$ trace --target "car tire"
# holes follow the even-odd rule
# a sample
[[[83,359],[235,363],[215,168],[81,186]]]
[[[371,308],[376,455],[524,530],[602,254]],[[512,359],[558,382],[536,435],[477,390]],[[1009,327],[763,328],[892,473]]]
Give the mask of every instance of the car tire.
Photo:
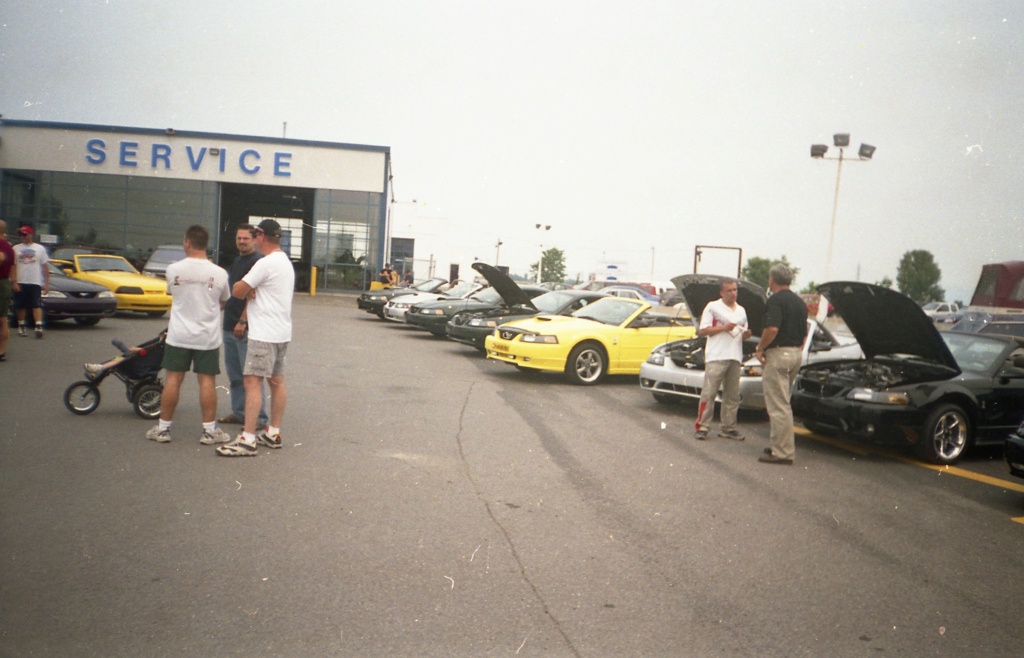
[[[660,404],[671,405],[677,405],[681,403],[682,399],[680,396],[654,392],[652,395],[655,401]]]
[[[971,432],[970,419],[964,410],[956,404],[940,404],[932,410],[927,419],[917,449],[918,456],[928,462],[945,465],[953,464],[963,455],[970,443]]]
[[[72,384],[65,390],[64,397],[64,403],[67,409],[73,413],[79,415],[86,415],[93,412],[99,405],[101,397],[99,389],[92,382],[86,381],[79,381]]]
[[[162,385],[154,382],[140,385],[135,391],[132,402],[134,411],[139,417],[150,420],[159,418],[161,409],[162,389]]]
[[[150,311],[144,313],[151,318],[160,318],[165,315],[166,311]]]
[[[100,322],[100,318],[87,318],[77,317],[73,320],[80,326],[95,326]]]
[[[564,373],[569,382],[579,385],[593,385],[599,383],[604,377],[607,371],[607,357],[602,347],[594,342],[584,342],[574,347],[567,360]]]

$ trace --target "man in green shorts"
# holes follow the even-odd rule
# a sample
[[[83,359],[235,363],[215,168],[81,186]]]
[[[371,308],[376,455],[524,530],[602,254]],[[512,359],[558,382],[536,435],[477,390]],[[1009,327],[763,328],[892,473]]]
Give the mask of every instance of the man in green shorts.
[[[187,229],[183,242],[187,257],[168,266],[166,271],[167,291],[173,297],[162,366],[167,372],[163,389],[159,424],[146,432],[146,438],[162,443],[171,442],[171,427],[183,380],[190,367],[197,375],[203,424],[200,443],[205,444],[225,443],[231,440],[230,436],[216,426],[216,377],[219,373],[220,347],[222,343],[221,312],[229,296],[227,272],[207,259],[209,232],[203,226],[193,225]]]

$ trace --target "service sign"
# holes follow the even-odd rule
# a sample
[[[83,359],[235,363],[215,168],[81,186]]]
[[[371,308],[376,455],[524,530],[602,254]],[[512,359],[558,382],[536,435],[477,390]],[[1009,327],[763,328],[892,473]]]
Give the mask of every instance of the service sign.
[[[381,147],[359,147],[295,140],[278,140],[198,133],[148,130],[134,131],[68,124],[48,126],[3,123],[0,133],[0,168],[154,177],[219,182],[362,191],[382,193],[384,189],[386,148]]]

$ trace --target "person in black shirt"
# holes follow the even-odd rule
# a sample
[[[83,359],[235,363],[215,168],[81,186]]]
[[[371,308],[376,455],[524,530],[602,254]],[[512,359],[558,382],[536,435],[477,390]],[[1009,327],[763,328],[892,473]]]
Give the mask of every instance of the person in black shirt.
[[[223,340],[225,367],[228,376],[231,407],[232,413],[218,420],[222,424],[243,424],[245,412],[245,394],[243,370],[247,354],[248,342],[248,324],[246,312],[247,300],[237,299],[231,296],[226,303],[223,316]],[[229,271],[229,289],[246,275],[262,254],[255,250],[254,227],[248,223],[237,227],[235,242],[239,255],[234,261]],[[257,427],[266,427],[268,420],[264,404],[261,408],[257,422]]]
[[[790,402],[791,392],[798,372],[802,364],[803,345],[807,335],[807,308],[802,299],[790,290],[793,276],[789,268],[781,264],[775,264],[769,271],[769,288],[771,295],[766,303],[764,328],[756,352],[756,357],[764,366],[762,379],[763,391],[770,422],[770,446],[759,459],[763,463],[793,465],[795,453],[795,441],[792,410]]]

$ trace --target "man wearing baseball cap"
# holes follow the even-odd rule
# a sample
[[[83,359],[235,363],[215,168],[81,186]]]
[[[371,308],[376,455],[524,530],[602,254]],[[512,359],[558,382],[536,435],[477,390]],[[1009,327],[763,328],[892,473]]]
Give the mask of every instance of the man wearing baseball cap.
[[[247,274],[233,285],[231,295],[238,299],[248,299],[247,314],[249,332],[247,354],[243,370],[246,399],[243,432],[233,441],[216,449],[217,454],[228,457],[253,456],[257,454],[257,443],[272,449],[282,448],[281,425],[285,409],[286,395],[284,367],[286,352],[292,336],[291,310],[295,278],[294,268],[288,255],[281,248],[282,228],[274,219],[264,219],[254,231],[257,249],[265,256],[255,262]],[[257,437],[255,433],[257,420],[262,402],[262,385],[264,380],[269,381],[271,400],[269,426]]]
[[[19,336],[27,337],[25,317],[27,309],[31,309],[35,325],[35,338],[43,338],[42,313],[42,296],[48,292],[49,282],[48,256],[44,247],[33,242],[33,229],[29,226],[21,226],[18,231],[21,243],[13,247],[16,265],[16,278],[13,284],[15,306],[19,329]]]

